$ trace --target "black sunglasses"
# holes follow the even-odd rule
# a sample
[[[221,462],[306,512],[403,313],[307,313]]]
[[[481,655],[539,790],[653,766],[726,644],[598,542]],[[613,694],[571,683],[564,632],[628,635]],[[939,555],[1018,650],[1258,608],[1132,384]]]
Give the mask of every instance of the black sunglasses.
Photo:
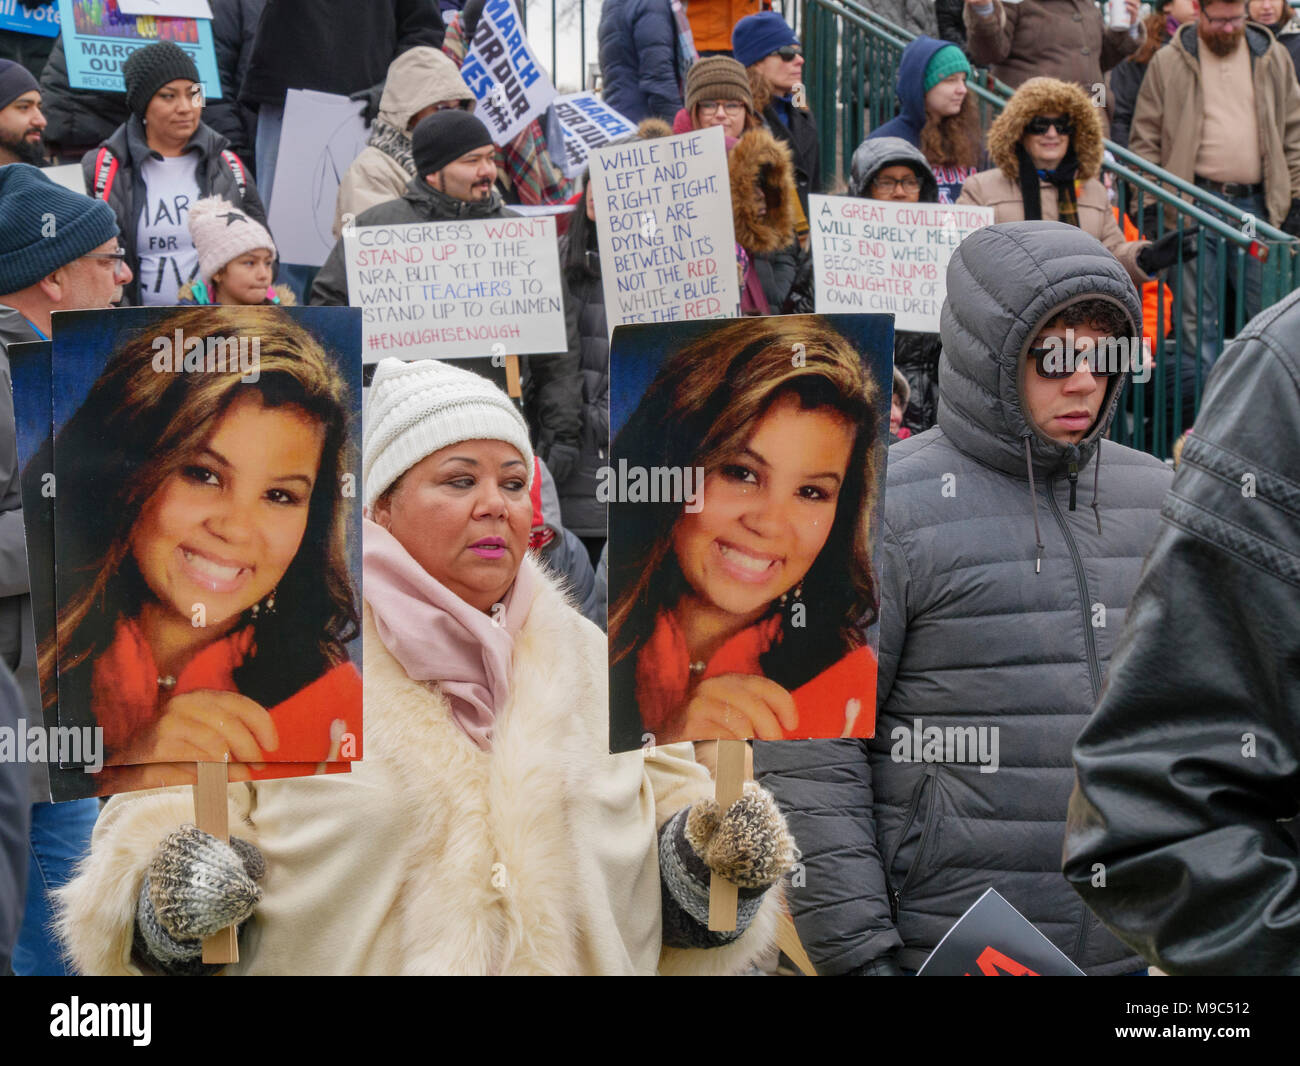
[[[782,60],[788,62],[802,55],[802,48],[798,45],[787,45],[777,49],[771,54],[775,54]]]
[[[1050,380],[1061,380],[1069,378],[1076,372],[1078,365],[1077,360],[1066,358],[1064,349],[1060,347],[1037,347],[1029,349],[1029,355],[1033,357],[1036,373],[1042,378]],[[1099,362],[1106,362],[1099,359],[1095,350],[1083,356],[1094,376],[1109,377],[1119,372],[1116,367],[1093,368]]]
[[[1074,132],[1074,125],[1072,119],[1067,116],[1036,116],[1025,125],[1025,132],[1035,135],[1042,135],[1047,133],[1050,128],[1055,127],[1058,134],[1068,136]]]

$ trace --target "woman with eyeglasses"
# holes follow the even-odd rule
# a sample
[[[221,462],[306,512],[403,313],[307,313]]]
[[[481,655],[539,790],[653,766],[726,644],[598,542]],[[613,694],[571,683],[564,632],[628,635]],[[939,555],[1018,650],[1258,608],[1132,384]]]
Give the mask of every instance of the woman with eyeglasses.
[[[819,158],[819,141],[815,122],[808,109],[803,87],[804,58],[799,40],[779,13],[772,11],[764,11],[739,20],[732,32],[733,57],[748,70],[755,112],[772,135],[788,144],[793,159],[798,197],[804,218],[797,228],[801,234],[807,232],[808,193],[822,191]]]
[[[754,101],[747,71],[734,59],[724,56],[711,56],[699,60],[691,68],[686,78],[685,105],[677,114],[673,123],[673,133],[679,133],[722,125],[726,138],[737,140],[747,131],[762,125],[754,109]]]
[[[1101,123],[1088,95],[1078,86],[1049,78],[1033,78],[1021,85],[988,131],[988,151],[996,169],[985,170],[966,180],[957,202],[994,207],[994,223],[1028,220],[1060,221],[1077,226],[1097,239],[1118,258],[1138,286],[1150,281],[1155,273],[1175,263],[1181,251],[1184,258],[1195,254],[1195,233],[1170,233],[1156,241],[1126,241],[1114,216],[1106,190],[1100,178],[1103,150]]]
[[[250,174],[224,137],[202,123],[203,91],[195,61],[181,48],[168,40],[137,49],[122,66],[130,117],[106,141],[83,157],[82,168],[89,194],[110,204],[116,215],[133,280],[124,293],[125,303],[174,306],[180,288],[198,275],[198,257],[187,224],[188,209],[202,197],[218,196],[232,203],[265,226],[266,215]]]

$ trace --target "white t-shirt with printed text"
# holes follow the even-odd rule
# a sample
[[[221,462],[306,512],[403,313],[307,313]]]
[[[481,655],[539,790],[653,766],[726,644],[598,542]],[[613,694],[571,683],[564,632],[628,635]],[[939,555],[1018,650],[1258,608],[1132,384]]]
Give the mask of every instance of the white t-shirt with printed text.
[[[141,171],[146,193],[145,204],[137,224],[137,247],[140,302],[145,305],[175,305],[179,287],[198,275],[198,258],[188,226],[189,207],[200,198],[197,177],[198,153],[188,152],[177,157],[151,158],[143,163]]]

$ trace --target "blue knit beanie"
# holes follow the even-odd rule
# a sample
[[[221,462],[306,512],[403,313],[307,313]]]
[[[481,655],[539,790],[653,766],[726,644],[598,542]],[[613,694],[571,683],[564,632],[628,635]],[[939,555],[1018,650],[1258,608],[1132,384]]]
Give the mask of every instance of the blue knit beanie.
[[[744,17],[737,22],[732,32],[732,46],[734,58],[745,67],[753,65],[783,46],[799,44],[799,40],[780,14],[773,11],[766,11]]]
[[[120,235],[115,214],[108,204],[71,191],[51,181],[34,166],[15,163],[0,168],[0,295],[14,293],[27,288],[57,269],[77,259]]]

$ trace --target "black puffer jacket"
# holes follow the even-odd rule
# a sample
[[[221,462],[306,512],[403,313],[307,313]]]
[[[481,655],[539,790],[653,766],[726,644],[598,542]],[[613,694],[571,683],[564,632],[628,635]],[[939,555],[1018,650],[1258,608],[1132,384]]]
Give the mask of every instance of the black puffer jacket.
[[[1206,387],[1203,406],[1161,511],[1162,522],[1133,602],[1104,696],[1074,749],[1079,780],[1070,804],[1064,872],[1092,909],[1129,945],[1170,974],[1300,974],[1300,910],[1296,906],[1300,859],[1287,821],[1300,814],[1300,488],[1295,471],[1300,459],[1300,292],[1255,317],[1222,354]]]
[[[1171,476],[1160,460],[1111,443],[1098,446],[1115,413],[1123,380],[1116,377],[1094,426],[1077,448],[1053,442],[1031,426],[1022,408],[1019,375],[1029,344],[1063,305],[1094,293],[1122,306],[1133,323],[1141,322],[1141,303],[1125,271],[1103,246],[1077,228],[1059,223],[1023,222],[983,228],[960,245],[948,268],[938,427],[890,447],[884,513],[876,738],[755,745],[755,768],[787,813],[806,866],[806,884],[787,893],[800,935],[814,963],[825,973],[848,972],[892,956],[903,969],[917,969],[958,917],[992,886],[1087,973],[1129,973],[1142,965],[1076,899],[1058,872],[1072,777],[1071,746],[1092,711],[1158,518],[1157,503]],[[966,732],[946,753],[912,747],[917,720],[921,729],[984,730],[984,761],[970,757],[980,736]],[[1072,510],[1066,465],[1073,459],[1081,470],[1078,506]],[[1096,510],[1088,506],[1097,462],[1101,462]]]
[[[571,355],[577,352],[582,394],[579,458],[574,471],[558,489],[565,527],[581,537],[607,537],[606,505],[597,501],[596,494],[600,468],[608,464],[610,420],[609,369],[609,340],[600,263],[594,223],[578,228],[576,220],[560,243],[560,258],[565,289],[565,304]],[[569,240],[576,228],[585,236],[585,253],[575,260],[570,254]]]
[[[124,303],[139,304],[139,261],[136,244],[139,218],[146,202],[146,189],[141,171],[142,165],[148,158],[162,158],[148,146],[143,125],[134,114],[102,144],[119,163],[105,196],[98,193],[94,172],[100,149],[91,149],[82,159],[83,176],[89,193],[107,201],[116,213],[122,247],[127,253],[127,263],[135,276],[124,290]],[[199,156],[196,172],[200,198],[215,195],[241,206],[247,214],[265,226],[266,215],[250,173],[245,169],[242,189],[235,169],[221,154],[229,148],[227,139],[201,122],[185,148]]]
[[[261,14],[267,0],[211,0],[214,49],[222,88],[222,99],[207,101],[203,114],[203,122],[227,138],[232,149],[256,171],[257,163],[254,157],[256,126],[256,110],[238,102],[238,94],[250,61],[255,34]]]
[[[815,120],[809,111],[774,100],[768,104],[761,117],[765,126],[775,137],[786,142],[790,148],[795,170],[795,184],[804,214],[808,218],[808,194],[822,192],[819,137]],[[789,118],[789,125],[782,121],[781,111]]]
[[[259,104],[282,105],[288,88],[347,94],[372,87],[385,79],[390,62],[400,53],[418,45],[440,48],[446,32],[437,4],[427,0],[364,0],[355,3],[336,0],[266,0],[238,95],[241,102],[256,109]]]

